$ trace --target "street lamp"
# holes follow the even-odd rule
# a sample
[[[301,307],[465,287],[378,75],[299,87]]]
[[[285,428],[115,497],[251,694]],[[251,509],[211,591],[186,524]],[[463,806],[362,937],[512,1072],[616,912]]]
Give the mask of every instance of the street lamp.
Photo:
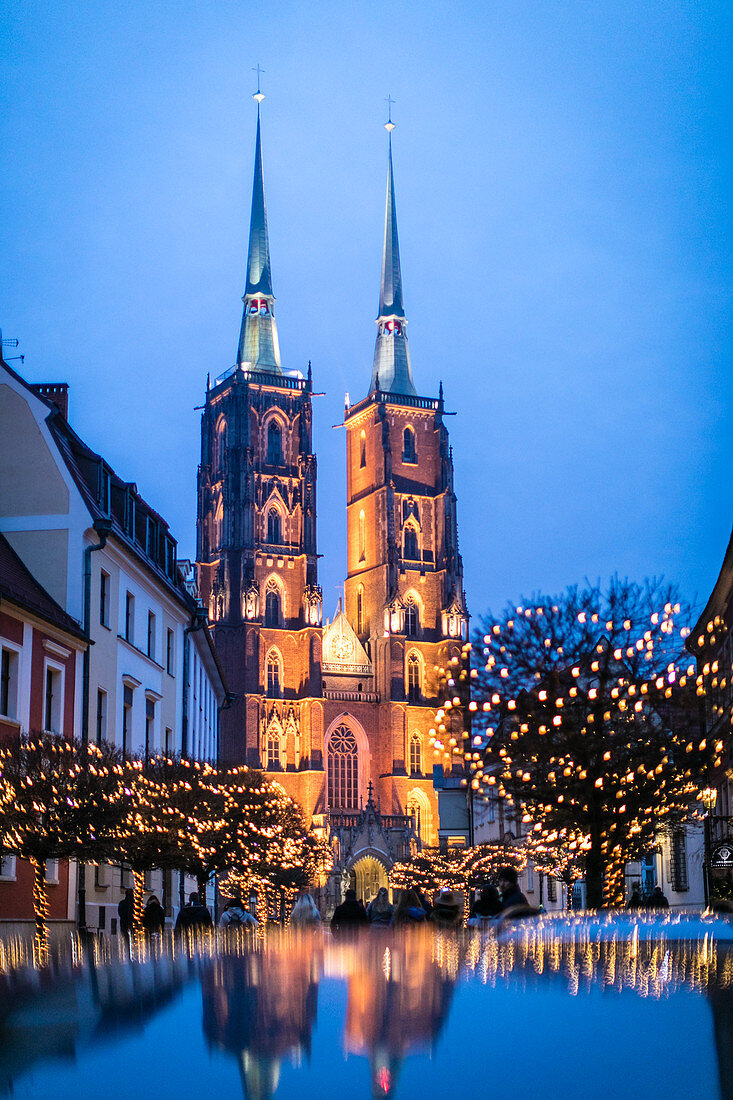
[[[712,846],[711,815],[717,802],[717,789],[708,786],[702,792],[702,800],[706,810],[704,821],[704,894],[706,908],[709,903],[711,890],[710,869]]]

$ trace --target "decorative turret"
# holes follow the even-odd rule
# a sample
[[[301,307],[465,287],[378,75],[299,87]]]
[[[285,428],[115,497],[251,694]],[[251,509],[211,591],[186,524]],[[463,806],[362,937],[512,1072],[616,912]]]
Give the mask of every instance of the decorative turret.
[[[415,395],[416,391],[413,380],[406,331],[406,318],[404,313],[392,159],[392,135],[395,125],[391,120],[391,100],[390,105],[390,115],[385,127],[389,134],[389,148],[383,255],[377,335],[370,393],[378,389],[396,394]]]
[[[264,95],[260,92],[259,87],[253,97],[257,102],[257,122],[255,156],[246,285],[243,298],[244,308],[237,357],[237,365],[251,370],[282,374],[277,328],[273,312],[274,296],[272,291],[269,246],[262,162],[260,108]]]

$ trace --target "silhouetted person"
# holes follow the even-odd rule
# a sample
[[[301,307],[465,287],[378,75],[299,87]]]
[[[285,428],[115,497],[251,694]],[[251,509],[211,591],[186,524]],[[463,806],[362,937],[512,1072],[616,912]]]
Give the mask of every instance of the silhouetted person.
[[[367,923],[367,917],[363,907],[357,902],[355,889],[347,889],[345,899],[335,910],[331,920],[331,929],[335,933],[346,930],[354,930]]]
[[[119,901],[118,908],[119,926],[120,934],[127,936],[131,934],[133,926],[134,912],[134,891],[131,889],[126,889],[124,898]]]
[[[657,885],[647,902],[647,906],[650,908],[663,909],[669,909],[669,903],[660,886]]]
[[[380,887],[376,896],[367,907],[367,916],[372,927],[387,927],[391,922],[393,914],[393,907],[390,902],[387,888]]]
[[[488,919],[497,916],[501,910],[502,904],[498,890],[495,886],[488,884],[482,887],[478,898],[474,900],[470,912],[470,918]]]
[[[639,884],[635,883],[633,886],[631,894],[626,904],[626,909],[638,909],[642,907],[643,901],[641,896]]]
[[[155,895],[154,894],[149,897],[143,912],[142,921],[143,927],[147,935],[159,934],[163,933],[165,926],[165,911]]]
[[[427,915],[414,889],[405,889],[401,894],[393,915],[392,922],[393,926],[422,924],[426,921]]]
[[[457,893],[448,888],[442,888],[435,899],[432,911],[428,919],[433,924],[440,928],[449,929],[461,928],[463,924],[462,899]]]
[[[509,909],[518,906],[528,907],[527,899],[520,890],[518,884],[518,875],[516,869],[510,866],[505,866],[499,869],[497,877],[499,890],[501,894],[501,912],[505,912]]]
[[[195,892],[190,895],[189,904],[180,910],[175,925],[175,931],[176,935],[186,932],[207,930],[211,929],[213,924],[210,912],[200,901],[199,894]]]

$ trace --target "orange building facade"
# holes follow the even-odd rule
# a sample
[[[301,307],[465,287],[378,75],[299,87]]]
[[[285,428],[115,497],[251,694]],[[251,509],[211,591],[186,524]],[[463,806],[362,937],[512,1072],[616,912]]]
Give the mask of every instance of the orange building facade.
[[[429,736],[438,702],[438,669],[460,654],[468,626],[457,534],[453,472],[443,399],[418,396],[412,377],[403,306],[390,139],[383,265],[374,367],[368,396],[345,410],[348,551],[344,607],[324,626],[316,538],[316,461],[312,441],[312,376],[284,370],[280,360],[270,269],[258,105],[258,119],[247,278],[237,363],[208,386],[203,414],[198,516],[198,578],[200,594],[214,624],[215,641],[235,703],[222,715],[221,760],[265,769],[302,805],[307,822],[330,835],[340,887],[352,882],[366,899],[374,895],[393,862],[423,844],[436,844],[439,825]]]

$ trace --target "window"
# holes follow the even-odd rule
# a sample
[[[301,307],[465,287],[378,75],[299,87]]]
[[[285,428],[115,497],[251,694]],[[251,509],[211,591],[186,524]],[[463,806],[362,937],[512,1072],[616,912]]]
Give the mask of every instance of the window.
[[[416,799],[409,799],[407,806],[407,815],[412,818],[414,830],[417,836],[421,838],[421,809],[419,801]]]
[[[684,829],[675,829],[672,835],[671,846],[670,871],[670,878],[672,889],[676,892],[686,892],[689,888],[687,868],[686,839]]]
[[[534,892],[535,887],[534,874],[534,867],[532,863],[528,861],[526,868],[526,887],[528,892]]]
[[[103,570],[100,571],[100,597],[99,620],[101,625],[109,628],[110,622],[109,614],[110,612],[110,576]]]
[[[421,698],[421,673],[419,657],[414,653],[409,655],[407,663],[407,689],[408,701],[413,702],[419,702]]]
[[[555,902],[557,899],[557,881],[553,876],[548,876],[547,881],[547,891],[548,901]]]
[[[407,526],[404,531],[404,555],[405,559],[413,561],[419,560],[419,552],[417,531],[411,526]]]
[[[132,721],[133,695],[133,686],[124,683],[123,690],[122,740],[122,749],[123,755],[127,755],[130,748],[130,744]]]
[[[267,686],[267,695],[272,698],[279,698],[281,694],[281,665],[280,658],[277,652],[273,650],[268,654],[266,664]]]
[[[133,594],[128,591],[126,594],[125,607],[125,638],[131,645],[134,641],[134,614],[135,598]]]
[[[360,434],[360,468],[366,468],[366,433],[363,429]]]
[[[216,473],[220,472],[226,447],[226,421],[222,416],[217,423],[214,435],[213,444],[212,463],[213,471]]]
[[[150,611],[148,613],[147,640],[147,656],[153,660],[155,659],[155,653],[156,617],[154,613]]]
[[[267,764],[268,770],[277,770],[281,769],[280,738],[276,731],[270,730],[268,734],[267,747]]]
[[[414,598],[408,597],[405,604],[405,633],[407,637],[414,638],[418,636],[419,622],[419,612]]]
[[[358,805],[358,751],[355,735],[347,725],[340,725],[331,736],[328,749],[328,775],[329,801],[331,809],[356,809]]]
[[[3,647],[0,660],[0,714],[11,719],[16,719],[18,712],[18,694],[19,654],[14,650]]]
[[[414,775],[423,775],[423,746],[418,733],[413,735],[409,740],[409,774]]]
[[[167,628],[166,637],[166,668],[169,675],[174,676],[174,632],[171,628]]]
[[[44,729],[58,734],[62,733],[63,695],[63,674],[61,670],[47,664],[45,672],[44,703]]]
[[[267,542],[273,544],[281,544],[281,518],[279,512],[274,508],[269,511],[267,518]]]
[[[403,462],[413,464],[417,462],[416,448],[415,443],[415,434],[412,428],[408,427],[404,429],[403,444],[403,454],[402,458]]]
[[[364,631],[364,592],[363,585],[359,584],[357,591],[357,634],[361,635]]]
[[[0,855],[0,881],[16,881],[16,856],[7,856]]]
[[[172,753],[172,728],[166,727],[165,731],[164,748],[165,754],[168,756]]]
[[[97,694],[96,723],[96,742],[99,746],[107,737],[107,692],[102,689],[98,689]]]
[[[45,861],[45,880],[47,884],[57,885],[59,882],[59,859],[50,859]]]
[[[281,597],[278,589],[273,585],[267,589],[265,605],[265,626],[277,628],[281,626]]]
[[[155,700],[146,695],[146,710],[145,733],[145,759],[147,760],[151,752],[154,751],[154,736],[155,714]]]
[[[279,425],[275,420],[271,420],[268,426],[267,439],[267,453],[266,462],[271,465],[279,466],[283,465],[282,440],[282,433]]]
[[[359,550],[359,561],[366,561],[366,535],[365,514],[363,510],[361,510],[359,515],[358,528]]]

